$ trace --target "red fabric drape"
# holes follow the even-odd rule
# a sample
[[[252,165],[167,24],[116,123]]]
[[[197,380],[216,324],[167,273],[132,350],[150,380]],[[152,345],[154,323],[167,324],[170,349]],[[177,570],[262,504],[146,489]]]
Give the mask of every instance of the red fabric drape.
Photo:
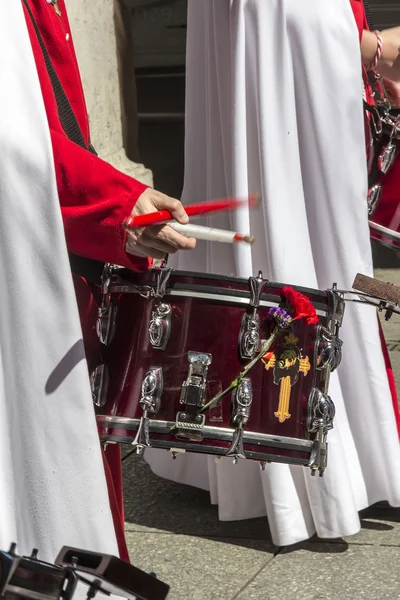
[[[112,515],[118,546],[120,558],[130,563],[129,553],[126,543],[124,528],[124,513],[122,487],[121,455],[119,446],[114,444],[108,446],[106,450],[102,449],[103,460]]]
[[[383,193],[379,208],[375,216],[382,225],[389,225],[390,220],[393,215],[393,206],[398,206],[400,199],[400,161],[399,159],[383,180]],[[397,391],[392,367],[382,327],[379,320],[379,326],[382,351],[384,356],[389,384],[391,392],[393,405],[399,436],[400,438],[400,415]],[[359,32],[361,41],[363,29],[369,29],[362,0],[350,0]]]

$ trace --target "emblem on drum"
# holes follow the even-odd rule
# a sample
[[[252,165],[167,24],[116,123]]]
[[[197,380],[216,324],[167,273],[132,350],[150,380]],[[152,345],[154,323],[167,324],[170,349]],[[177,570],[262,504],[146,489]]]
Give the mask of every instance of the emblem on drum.
[[[274,383],[280,386],[279,404],[277,410],[274,414],[281,424],[292,416],[289,411],[291,391],[291,388],[298,380],[300,373],[306,376],[311,368],[310,362],[308,357],[303,357],[300,350],[297,345],[298,340],[292,332],[287,336],[285,336],[283,344],[277,353],[271,351],[265,355],[262,360],[266,370],[273,368],[274,378]]]

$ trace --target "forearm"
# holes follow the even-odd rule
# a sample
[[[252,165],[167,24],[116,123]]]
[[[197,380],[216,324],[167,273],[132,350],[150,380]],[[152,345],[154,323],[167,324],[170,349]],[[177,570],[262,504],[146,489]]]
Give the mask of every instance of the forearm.
[[[400,37],[400,27],[384,30],[380,33],[383,43],[381,57],[375,70],[379,74],[388,79],[396,81],[398,77],[397,68],[393,69],[399,55]],[[370,31],[364,30],[362,35],[361,48],[362,62],[367,69],[371,66],[377,53],[378,41],[376,34]]]
[[[67,243],[70,252],[88,258],[122,265],[134,269],[147,269],[147,261],[128,254],[125,250],[125,233],[122,226],[124,219],[129,216],[136,202],[147,186],[123,174],[104,161],[72,142],[63,134],[51,130],[51,136],[55,161],[57,184]]]

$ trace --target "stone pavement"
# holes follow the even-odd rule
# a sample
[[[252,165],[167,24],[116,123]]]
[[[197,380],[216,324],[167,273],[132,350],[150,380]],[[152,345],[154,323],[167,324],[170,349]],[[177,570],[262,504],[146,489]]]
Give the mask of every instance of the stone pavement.
[[[382,504],[372,507],[361,514],[362,529],[359,534],[345,539],[323,541],[316,539],[292,547],[278,548],[271,544],[267,520],[263,518],[238,522],[219,522],[216,507],[211,506],[207,492],[160,479],[152,474],[143,460],[128,455],[124,461],[124,473],[126,496],[126,526],[128,545],[135,565],[149,571],[153,571],[172,587],[168,600],[360,600],[400,600],[400,510]],[[395,316],[384,325],[399,387],[400,383],[400,317]],[[375,277],[400,284],[400,270],[378,270]]]

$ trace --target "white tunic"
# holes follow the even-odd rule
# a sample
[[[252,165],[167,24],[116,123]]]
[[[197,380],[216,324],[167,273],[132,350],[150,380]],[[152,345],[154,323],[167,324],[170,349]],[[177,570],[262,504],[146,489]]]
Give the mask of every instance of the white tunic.
[[[0,267],[1,289],[0,316],[0,549],[8,549],[10,542],[17,541],[19,553],[26,553],[38,547],[40,559],[52,560],[64,544],[114,554],[118,553],[109,504],[83,349],[77,308],[69,265],[56,186],[49,130],[21,2],[5,1],[0,4]]]
[[[252,247],[199,243],[196,252],[179,255],[178,268],[250,277],[261,269],[265,277],[290,284],[325,289],[335,283],[349,290],[357,272],[373,275],[366,206],[367,181],[361,92],[362,88],[358,35],[349,0],[189,0],[187,63],[187,99],[184,204],[234,194],[262,193],[262,210],[249,213],[245,208],[233,215],[208,218],[208,224],[255,235],[258,242]],[[220,520],[236,520],[267,515],[275,544],[288,545],[317,534],[322,537],[333,538],[356,533],[360,527],[358,510],[384,499],[400,507],[400,450],[389,387],[380,344],[376,314],[374,308],[347,306],[342,332],[344,357],[338,372],[331,379],[330,392],[337,409],[334,431],[330,432],[328,466],[324,479],[310,477],[309,469],[272,463],[262,472],[256,462],[223,460],[216,465],[213,458],[192,455],[178,456],[176,461],[160,451],[148,450],[147,459],[157,474],[210,490],[212,502],[218,504]]]

